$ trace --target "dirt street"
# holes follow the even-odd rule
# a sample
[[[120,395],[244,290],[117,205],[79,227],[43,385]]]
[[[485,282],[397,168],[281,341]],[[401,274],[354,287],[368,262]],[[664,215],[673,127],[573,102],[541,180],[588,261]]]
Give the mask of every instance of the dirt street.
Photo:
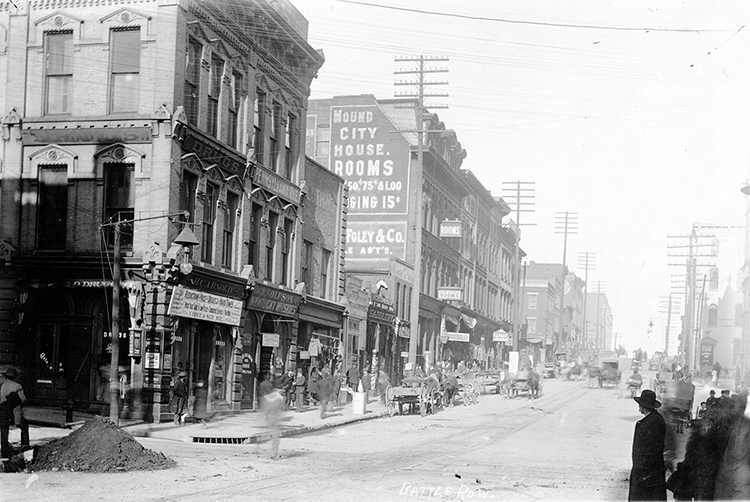
[[[417,415],[379,419],[308,435],[281,440],[282,459],[274,462],[266,457],[267,445],[236,445],[198,444],[138,438],[146,448],[163,453],[177,462],[177,468],[162,471],[97,474],[70,472],[42,472],[31,474],[5,474],[0,477],[0,500],[197,501],[232,500],[292,501],[331,500],[625,500],[634,423],[640,418],[636,404],[615,390],[587,389],[584,383],[545,379],[543,396],[537,400],[483,395],[477,405],[453,407],[424,418]]]

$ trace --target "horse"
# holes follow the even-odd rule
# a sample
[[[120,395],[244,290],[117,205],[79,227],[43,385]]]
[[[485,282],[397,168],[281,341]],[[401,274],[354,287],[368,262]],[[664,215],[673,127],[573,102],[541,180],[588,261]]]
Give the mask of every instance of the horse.
[[[529,399],[533,398],[535,399],[539,397],[540,389],[540,377],[537,372],[533,370],[529,372],[528,378],[529,394]]]

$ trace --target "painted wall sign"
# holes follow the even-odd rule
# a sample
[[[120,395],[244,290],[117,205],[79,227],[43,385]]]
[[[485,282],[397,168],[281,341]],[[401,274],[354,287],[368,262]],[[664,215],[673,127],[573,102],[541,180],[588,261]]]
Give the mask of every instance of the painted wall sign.
[[[133,127],[131,128],[97,128],[75,129],[41,129],[35,130],[31,129],[22,131],[22,144],[27,145],[46,145],[52,143],[60,145],[86,143],[101,144],[126,143],[151,143],[151,127]]]
[[[232,325],[239,326],[242,312],[243,302],[238,300],[190,289],[179,286],[174,288],[169,307],[168,314],[178,316]]]
[[[401,134],[393,133],[397,128],[377,105],[331,106],[331,126],[330,167],[332,171],[345,179],[349,189],[349,215],[379,215],[406,214],[408,210],[408,188],[410,151],[408,142]]]
[[[253,290],[247,302],[248,308],[282,315],[292,317],[296,315],[301,299],[301,295],[266,286],[259,283],[253,286]]]
[[[200,268],[196,267],[190,274],[183,276],[182,281],[184,285],[190,288],[207,292],[214,293],[239,299],[243,298],[245,291],[245,285],[241,284],[228,282],[215,279],[202,274]]]
[[[349,221],[347,227],[347,257],[354,259],[370,259],[381,260],[396,257],[405,260],[405,250],[407,222],[403,221],[399,222],[357,221]]]

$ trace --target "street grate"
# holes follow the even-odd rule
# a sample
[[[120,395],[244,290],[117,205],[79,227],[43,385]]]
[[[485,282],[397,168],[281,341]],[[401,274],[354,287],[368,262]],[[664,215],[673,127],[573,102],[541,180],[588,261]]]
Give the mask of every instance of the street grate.
[[[218,444],[244,444],[249,438],[228,437],[230,438],[214,437],[193,437],[193,443]]]

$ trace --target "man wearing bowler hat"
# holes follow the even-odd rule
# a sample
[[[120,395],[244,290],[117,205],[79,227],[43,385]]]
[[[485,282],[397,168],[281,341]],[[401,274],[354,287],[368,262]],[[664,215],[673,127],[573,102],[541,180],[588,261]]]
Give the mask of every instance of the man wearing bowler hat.
[[[633,466],[631,470],[628,500],[666,500],[665,466],[664,461],[664,445],[666,433],[666,424],[661,414],[655,410],[661,406],[653,390],[644,390],[641,395],[633,398],[639,405],[639,412],[646,416],[636,423],[633,443],[632,458]]]
[[[13,455],[14,451],[9,442],[9,429],[10,425],[15,424],[21,431],[21,446],[29,446],[29,427],[23,415],[22,405],[26,400],[22,386],[16,380],[18,373],[15,368],[9,367],[5,373],[5,380],[0,387],[0,440],[3,458],[9,458]]]

